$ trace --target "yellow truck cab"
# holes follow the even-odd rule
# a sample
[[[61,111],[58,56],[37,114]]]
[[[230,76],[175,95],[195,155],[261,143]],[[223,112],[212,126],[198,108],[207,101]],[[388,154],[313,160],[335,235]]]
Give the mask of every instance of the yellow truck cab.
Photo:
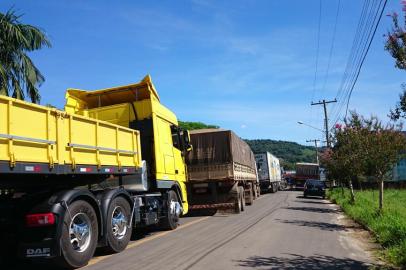
[[[185,152],[188,147],[188,133],[181,130],[178,126],[178,122],[175,114],[160,103],[159,97],[150,77],[146,76],[141,82],[134,84],[92,91],[87,91],[75,89],[68,89],[66,93],[66,100],[65,111],[69,113],[77,114],[96,119],[105,121],[139,131],[141,136],[141,143],[142,157],[147,163],[148,172],[149,190],[156,190],[176,188],[182,199],[182,204],[183,214],[188,213],[188,207],[186,189],[185,183],[186,179],[186,167],[184,157]]]

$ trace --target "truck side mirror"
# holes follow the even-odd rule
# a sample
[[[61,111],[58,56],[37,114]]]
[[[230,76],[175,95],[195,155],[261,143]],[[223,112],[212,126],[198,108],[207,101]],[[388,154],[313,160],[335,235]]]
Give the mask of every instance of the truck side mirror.
[[[185,147],[185,150],[188,152],[193,150],[193,147],[190,142],[190,135],[188,130],[184,130],[183,133],[183,139]]]

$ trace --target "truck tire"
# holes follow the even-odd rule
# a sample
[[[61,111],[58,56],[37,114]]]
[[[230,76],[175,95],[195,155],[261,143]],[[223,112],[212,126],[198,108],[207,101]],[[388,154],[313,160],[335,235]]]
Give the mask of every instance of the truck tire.
[[[165,214],[164,218],[162,218],[159,225],[161,229],[166,230],[173,230],[177,228],[178,227],[179,215],[176,214],[176,209],[174,209],[176,203],[179,204],[179,200],[174,190],[171,190],[167,191],[167,196]]]
[[[127,200],[122,197],[115,197],[110,203],[108,211],[107,220],[106,232],[107,244],[106,250],[109,252],[116,253],[120,252],[124,250],[128,244],[130,240],[132,232],[132,227],[129,223],[131,219],[131,209],[130,205]]]
[[[96,213],[92,206],[84,200],[78,200],[71,203],[65,214],[62,226],[63,226],[60,240],[61,250],[61,255],[57,260],[58,264],[65,268],[77,268],[85,266],[92,257],[96,248],[98,240],[98,223]]]
[[[248,199],[247,197],[246,200],[247,198],[246,203],[248,205],[252,205],[254,201],[253,188],[253,187],[252,183],[249,183]]]
[[[277,191],[277,185],[274,183],[271,184],[272,188],[271,186],[271,191],[272,193],[276,193]]]
[[[245,195],[244,188],[241,186],[239,186],[240,193],[239,191],[241,198],[241,212],[245,211],[245,205],[246,207],[245,199]]]

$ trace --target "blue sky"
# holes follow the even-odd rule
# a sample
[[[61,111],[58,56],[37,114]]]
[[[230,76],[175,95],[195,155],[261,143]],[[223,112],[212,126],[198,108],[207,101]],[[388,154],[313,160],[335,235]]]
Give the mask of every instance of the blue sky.
[[[323,133],[296,123],[300,121],[323,129],[322,106],[310,106],[311,100],[332,99],[336,96],[350,50],[361,11],[363,1],[342,0],[335,45],[328,80],[323,88],[338,0],[323,0],[318,71],[315,89],[313,83],[315,70],[319,0],[297,1],[272,0],[254,1],[243,0],[223,1],[196,0],[186,1],[106,1],[99,0],[77,1],[17,1],[1,0],[0,9],[3,13],[11,7],[23,14],[23,22],[39,26],[46,31],[54,47],[31,53],[33,59],[46,78],[46,82],[41,86],[42,104],[50,103],[62,108],[64,103],[64,91],[70,87],[90,90],[138,82],[147,74],[151,75],[163,103],[175,112],[182,121],[200,121],[231,129],[244,138],[265,138],[294,141],[305,144],[306,139],[323,138]],[[405,72],[394,69],[394,61],[383,48],[385,40],[382,36],[390,26],[390,18],[383,17],[352,97],[350,107],[365,115],[373,114],[385,119],[390,109],[397,102],[401,83],[405,81]],[[385,13],[400,10],[400,1],[389,1]],[[335,105],[330,105],[329,109],[335,117]]]

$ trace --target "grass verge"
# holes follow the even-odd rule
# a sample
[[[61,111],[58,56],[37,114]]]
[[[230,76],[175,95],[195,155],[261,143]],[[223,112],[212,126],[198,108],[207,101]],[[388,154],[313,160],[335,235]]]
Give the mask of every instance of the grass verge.
[[[384,247],[383,256],[388,262],[401,267],[406,267],[406,190],[400,190],[388,189],[384,191],[384,210],[382,214],[378,214],[378,203],[379,197],[378,190],[356,191],[356,200],[355,204],[351,204],[350,199],[350,194],[348,189],[344,189],[344,193],[339,187],[328,192],[328,197],[334,202],[341,206],[345,213],[357,222],[370,229],[373,233],[380,244]]]

